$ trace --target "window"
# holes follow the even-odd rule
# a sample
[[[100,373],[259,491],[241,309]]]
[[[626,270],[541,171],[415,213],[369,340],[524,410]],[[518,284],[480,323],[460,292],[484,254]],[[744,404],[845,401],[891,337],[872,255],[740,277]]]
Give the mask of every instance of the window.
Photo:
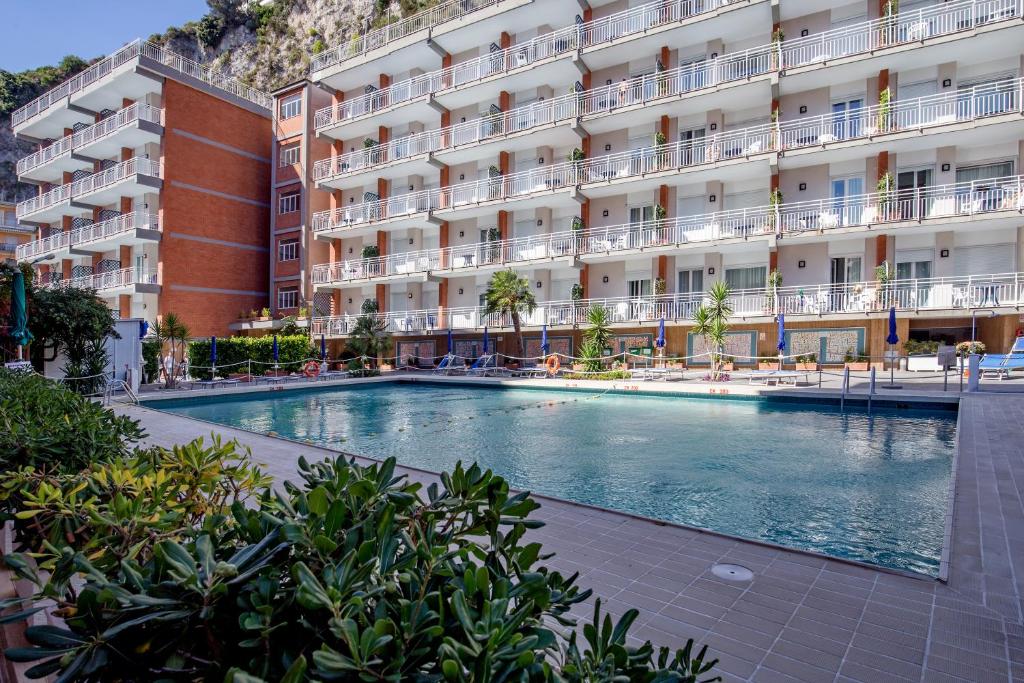
[[[298,211],[299,207],[299,192],[292,192],[280,195],[279,200],[279,205],[278,214],[285,214]]]
[[[703,268],[678,271],[678,285],[677,289],[678,293],[683,294],[699,293],[703,292]]]
[[[299,239],[284,239],[279,241],[278,246],[279,251],[278,256],[279,262],[298,260],[299,243]]]
[[[277,304],[278,309],[298,308],[298,289],[296,286],[278,289]]]
[[[292,118],[300,115],[302,110],[302,94],[295,94],[282,99],[280,105],[279,115],[281,120]]]
[[[745,267],[727,268],[725,271],[725,282],[732,291],[748,289],[760,289],[765,288],[767,280],[767,270],[766,266],[749,266]]]
[[[281,147],[279,158],[279,166],[282,167],[298,164],[300,160],[300,144],[297,142]]]

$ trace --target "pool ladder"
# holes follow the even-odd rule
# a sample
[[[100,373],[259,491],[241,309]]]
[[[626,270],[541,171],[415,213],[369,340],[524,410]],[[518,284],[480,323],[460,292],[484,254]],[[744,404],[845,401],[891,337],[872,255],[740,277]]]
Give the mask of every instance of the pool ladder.
[[[841,393],[841,413],[845,413],[845,402],[847,394],[850,393],[850,369],[846,367],[843,374]],[[867,406],[868,414],[871,414],[873,394],[875,393],[876,383],[876,369],[873,365],[870,369],[869,385],[867,401]]]

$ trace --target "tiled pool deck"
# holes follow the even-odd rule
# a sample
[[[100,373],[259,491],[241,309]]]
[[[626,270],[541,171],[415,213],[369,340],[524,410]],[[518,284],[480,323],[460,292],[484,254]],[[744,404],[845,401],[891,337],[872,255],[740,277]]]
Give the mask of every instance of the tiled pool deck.
[[[966,394],[961,402],[959,448],[948,583],[913,578],[549,499],[535,515],[547,523],[532,536],[558,555],[548,563],[560,569],[580,572],[582,585],[592,587],[614,614],[635,606],[641,611],[633,633],[658,645],[680,646],[690,636],[711,646],[725,681],[789,682],[986,681],[1024,681],[1024,499],[1024,395]],[[167,445],[218,432],[248,445],[276,479],[295,478],[295,464],[301,455],[313,460],[327,455],[324,449],[245,432],[135,406],[118,407],[143,422],[152,443]],[[740,564],[754,571],[753,581],[739,583],[717,579],[709,570],[716,561]],[[406,469],[412,479],[428,481],[433,475]]]

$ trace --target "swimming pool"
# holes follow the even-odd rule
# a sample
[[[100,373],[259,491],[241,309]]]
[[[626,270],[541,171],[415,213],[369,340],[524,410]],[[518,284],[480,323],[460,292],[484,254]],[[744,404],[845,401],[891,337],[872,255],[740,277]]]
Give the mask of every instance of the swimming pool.
[[[155,403],[160,409],[248,430],[279,435],[371,457],[395,456],[401,464],[437,471],[449,469],[459,460],[476,461],[505,477],[517,488],[729,534],[930,575],[938,573],[955,437],[955,412],[840,412],[817,406],[750,400],[639,396],[446,385],[388,383],[232,397],[187,399]]]

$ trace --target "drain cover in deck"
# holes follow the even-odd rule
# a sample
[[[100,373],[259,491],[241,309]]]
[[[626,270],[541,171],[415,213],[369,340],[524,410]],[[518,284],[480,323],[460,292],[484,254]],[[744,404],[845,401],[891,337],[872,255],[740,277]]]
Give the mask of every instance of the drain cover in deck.
[[[753,579],[753,574],[751,570],[745,567],[734,564],[723,564],[714,564],[711,569],[712,573],[717,577],[725,580],[734,581],[749,581]]]

